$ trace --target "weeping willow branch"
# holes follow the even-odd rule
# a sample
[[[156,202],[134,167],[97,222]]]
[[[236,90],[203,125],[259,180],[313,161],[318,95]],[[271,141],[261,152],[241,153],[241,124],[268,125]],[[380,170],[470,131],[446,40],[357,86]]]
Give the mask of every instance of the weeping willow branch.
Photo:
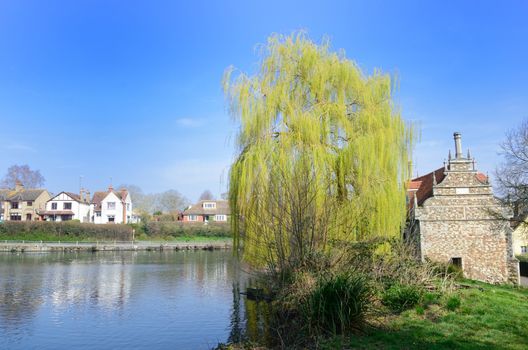
[[[345,58],[344,53],[331,53],[328,40],[319,46],[307,39],[303,32],[289,36],[273,35],[263,48],[260,72],[254,76],[234,73],[233,68],[226,71],[223,82],[231,113],[240,125],[237,141],[238,156],[231,168],[229,198],[233,215],[234,245],[243,248],[243,257],[254,266],[280,270],[304,264],[309,256],[315,252],[330,252],[336,248],[329,242],[354,241],[379,237],[391,237],[399,235],[404,224],[406,211],[405,188],[407,158],[411,148],[412,129],[408,127],[392,104],[391,77],[376,71],[372,76],[365,76],[355,63]]]

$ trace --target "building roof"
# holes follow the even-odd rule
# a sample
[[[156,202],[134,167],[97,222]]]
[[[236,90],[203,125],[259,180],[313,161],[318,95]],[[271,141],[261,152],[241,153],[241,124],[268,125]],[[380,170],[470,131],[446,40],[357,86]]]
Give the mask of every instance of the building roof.
[[[91,203],[94,204],[94,210],[97,211],[101,211],[101,202],[111,193],[112,193],[117,196],[117,198],[121,200],[124,203],[128,194],[128,190],[124,189],[123,189],[119,191],[114,191],[113,189],[109,189],[111,190],[105,192],[99,191],[94,193]]]
[[[43,189],[24,189],[17,191],[13,190],[9,192],[5,200],[10,201],[33,201],[37,199],[43,192],[47,192],[47,190]]]
[[[427,199],[433,196],[433,172],[435,176],[437,184],[441,183],[446,176],[444,167],[441,168],[422,176],[413,179],[409,181],[408,186],[408,191],[416,192],[415,193],[418,205],[421,206],[425,201]],[[485,174],[478,172],[476,175],[477,180],[483,184],[488,184],[488,178]],[[411,207],[414,205],[412,200],[410,200],[409,204]]]
[[[65,210],[67,211],[53,210],[44,210],[37,213],[40,215],[74,215],[74,213],[73,211]]]
[[[213,215],[217,214],[222,215],[230,215],[230,209],[229,204],[227,200],[202,200],[197,203],[184,211],[182,215]],[[216,208],[214,209],[204,208],[203,205],[205,203],[212,203],[216,203]]]
[[[80,203],[89,203],[89,199],[87,199],[83,201],[81,199],[80,194],[78,194],[70,192],[63,191],[51,198],[50,201],[57,197],[61,194],[64,193],[75,201],[76,201]]]

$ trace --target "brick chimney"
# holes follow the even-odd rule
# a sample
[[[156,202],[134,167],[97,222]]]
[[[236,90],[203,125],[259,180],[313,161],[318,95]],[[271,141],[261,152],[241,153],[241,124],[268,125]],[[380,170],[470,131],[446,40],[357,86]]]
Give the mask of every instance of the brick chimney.
[[[109,189],[108,187],[108,192],[113,192],[114,189],[112,185],[110,183]]]
[[[455,157],[456,159],[460,159],[463,157],[462,152],[461,135],[459,132],[455,132],[454,134],[455,148]]]
[[[123,223],[127,224],[127,213],[126,202],[127,190],[124,188],[122,188],[121,191],[121,195],[123,218]]]
[[[21,181],[17,180],[15,184],[15,191],[20,192],[18,191],[22,191],[24,188],[24,186]]]

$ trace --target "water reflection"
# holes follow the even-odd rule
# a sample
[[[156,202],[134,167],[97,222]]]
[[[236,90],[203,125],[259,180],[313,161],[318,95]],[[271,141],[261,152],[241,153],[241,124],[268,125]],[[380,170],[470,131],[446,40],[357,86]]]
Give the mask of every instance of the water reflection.
[[[253,316],[247,318],[244,309],[252,310],[238,293],[245,284],[245,275],[241,273],[230,252],[106,252],[90,253],[0,254],[0,348],[18,349],[35,348],[121,348],[154,348],[205,349],[228,340],[239,340],[242,335],[252,332],[258,325],[254,326]]]

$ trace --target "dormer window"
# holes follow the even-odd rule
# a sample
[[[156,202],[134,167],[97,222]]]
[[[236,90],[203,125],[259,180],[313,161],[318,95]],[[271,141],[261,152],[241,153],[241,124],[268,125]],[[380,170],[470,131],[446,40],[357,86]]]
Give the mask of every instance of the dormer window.
[[[216,209],[216,203],[214,202],[204,202],[203,204],[203,208],[206,209]]]

